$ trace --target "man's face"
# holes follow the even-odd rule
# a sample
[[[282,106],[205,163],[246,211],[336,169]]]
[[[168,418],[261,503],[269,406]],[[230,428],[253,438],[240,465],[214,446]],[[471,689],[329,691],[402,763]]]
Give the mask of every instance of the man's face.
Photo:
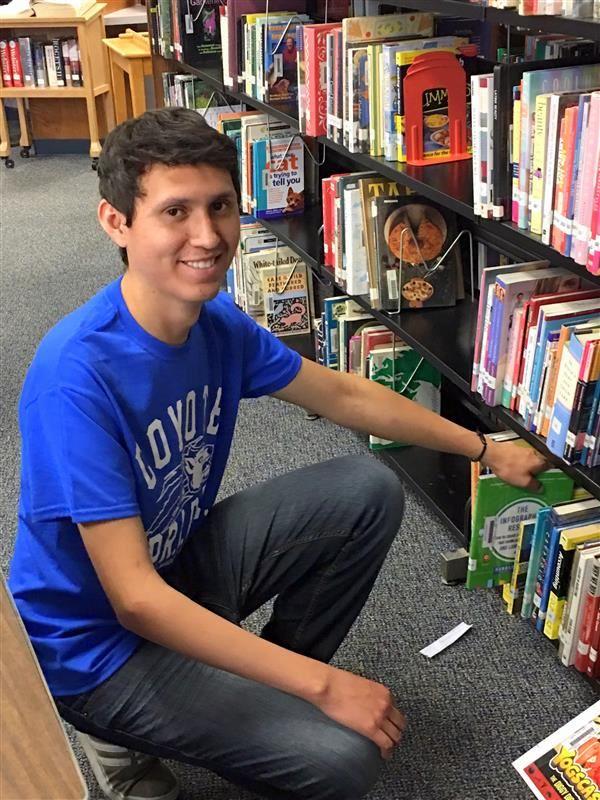
[[[240,226],[237,195],[228,171],[205,164],[199,165],[166,166],[157,163],[139,180],[143,196],[136,199],[132,225],[123,229],[130,273],[139,278],[156,294],[184,302],[201,303],[211,299],[217,295],[233,257],[239,240]]]
[[[287,37],[286,42],[286,46],[288,51],[292,52],[295,46],[295,40],[291,37]]]

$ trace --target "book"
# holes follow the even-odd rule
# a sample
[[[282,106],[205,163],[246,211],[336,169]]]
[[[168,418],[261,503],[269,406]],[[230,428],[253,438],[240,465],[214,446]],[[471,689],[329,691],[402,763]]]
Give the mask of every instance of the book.
[[[274,218],[304,213],[304,148],[302,140],[298,137],[291,140],[287,138],[255,141],[252,148],[253,164],[253,214],[259,218]]]
[[[507,604],[507,610],[509,614],[517,614],[523,609],[524,591],[532,545],[533,536],[535,528],[535,521],[524,521],[519,524],[519,532],[516,545],[513,569],[510,581],[503,586],[503,598]]]
[[[513,762],[513,766],[519,775],[538,800],[563,800],[570,794],[572,798],[594,797],[600,793],[600,771],[599,767],[600,733],[600,700],[582,712]],[[584,784],[586,794],[581,793]]]
[[[288,336],[294,334],[303,334],[311,332],[311,310],[310,287],[308,278],[309,274],[305,263],[298,257],[293,264],[262,268],[260,272],[263,295],[264,317],[264,324],[270,332],[278,336]]]
[[[455,306],[457,297],[457,276],[456,249],[448,250],[455,237],[456,223],[452,213],[417,195],[397,198],[375,197],[370,201],[375,224],[376,258],[378,269],[376,278],[380,307],[387,310]]]
[[[374,348],[369,355],[369,379],[381,384],[439,414],[441,403],[441,373],[407,344],[390,347]],[[400,447],[403,443],[386,440],[374,435],[369,435],[369,447],[373,450],[379,450]]]
[[[179,5],[179,24],[181,44],[181,60],[186,64],[196,67],[203,67],[213,63],[221,63],[222,46],[221,41],[221,28],[219,14],[221,0],[190,0]]]
[[[558,639],[560,627],[568,593],[575,550],[579,543],[591,541],[600,541],[600,514],[598,522],[591,522],[586,525],[563,529],[558,537],[558,547],[553,572],[549,580],[549,590],[546,613],[543,630],[544,634],[552,640]]]
[[[550,469],[536,476],[543,487],[543,494],[538,494],[511,486],[491,473],[479,475],[472,515],[472,525],[466,588],[489,587],[505,584],[511,579],[514,563],[520,522],[535,520],[536,514],[544,506],[570,498],[573,490],[573,480],[560,470]]]

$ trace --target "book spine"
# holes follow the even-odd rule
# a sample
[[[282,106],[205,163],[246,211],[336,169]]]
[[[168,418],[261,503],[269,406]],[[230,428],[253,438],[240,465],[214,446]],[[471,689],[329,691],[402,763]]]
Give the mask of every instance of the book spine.
[[[46,44],[44,47],[44,53],[47,73],[48,75],[48,85],[51,87],[55,87],[59,86],[54,57],[54,49],[52,44]]]
[[[582,622],[577,644],[574,665],[577,670],[583,673],[586,672],[590,663],[590,647],[594,630],[596,617],[600,608],[600,556],[595,558],[592,571],[589,590],[585,598],[583,599],[584,605]]]
[[[9,58],[12,80],[12,85],[15,87],[24,87],[23,71],[18,43],[15,39],[11,39],[8,43]]]
[[[535,624],[537,631],[541,633],[544,631],[552,582],[557,563],[560,534],[559,529],[553,525],[550,532],[544,575],[540,593],[538,611]]]
[[[493,128],[494,151],[493,168],[493,219],[505,219],[511,207],[512,185],[512,177],[509,173],[510,155],[507,133],[512,115],[512,88],[508,71],[503,67],[507,65],[496,65],[494,69],[493,94],[493,109],[494,113]]]
[[[66,86],[73,86],[72,73],[72,69],[70,57],[69,41],[65,39],[61,41],[61,49],[64,67],[65,77],[65,82]]]
[[[563,458],[570,463],[574,463],[580,429],[583,420],[584,404],[584,400],[588,387],[592,367],[596,354],[595,343],[592,341],[587,341],[584,347],[582,359],[573,402],[573,409],[569,421],[563,453]],[[600,331],[597,336],[600,338]]]
[[[35,74],[33,60],[31,37],[19,37],[18,42],[23,74],[24,86],[28,87],[35,86]]]
[[[36,42],[33,47],[34,67],[35,69],[36,85],[40,87],[44,87],[48,85],[46,73],[45,64],[43,45],[40,43]]]
[[[61,41],[57,38],[52,39],[53,54],[57,84],[57,85],[62,87],[66,86],[64,61],[63,61]]]
[[[534,131],[533,158],[531,176],[531,200],[530,231],[541,236],[542,230],[542,212],[543,188],[545,177],[545,160],[548,144],[547,138],[548,126],[548,111],[549,99],[548,95],[539,95],[536,100]]]
[[[547,147],[545,161],[542,206],[542,242],[550,246],[552,230],[554,190],[561,122],[559,115],[559,97],[555,95],[550,97],[547,133]]]
[[[588,121],[583,147],[583,159],[581,167],[581,181],[579,189],[579,203],[575,211],[575,217],[572,246],[570,256],[579,264],[585,266],[589,248],[589,241],[591,237],[591,224],[593,208],[594,190],[594,181],[598,182],[598,173],[600,166],[600,138],[598,131],[600,124],[600,92],[594,92],[591,97]]]
[[[572,227],[568,215],[575,148],[575,138],[579,111],[578,107],[574,106],[567,109],[561,124],[561,131],[557,171],[557,177],[553,217],[553,225],[551,241],[552,247],[564,255]]]
[[[575,209],[578,191],[578,185],[581,181],[580,177],[583,158],[583,152],[584,136],[587,126],[589,116],[590,104],[590,95],[582,95],[579,102],[575,140],[572,161],[572,168],[570,184],[570,192],[566,216],[568,228],[564,249],[564,255],[570,256],[572,244],[574,228]]]
[[[520,159],[519,154],[521,127],[521,110],[520,87],[514,87],[513,92],[513,119],[511,141],[512,141],[511,162],[512,199],[510,211],[511,220],[516,224],[518,220]]]
[[[0,40],[0,65],[2,72],[2,82],[5,87],[13,87],[13,81],[11,63],[9,53],[9,45],[7,40]]]
[[[600,275],[600,178],[596,175],[596,180],[592,208],[592,216],[590,226],[590,235],[588,255],[586,265],[587,270],[594,275]]]

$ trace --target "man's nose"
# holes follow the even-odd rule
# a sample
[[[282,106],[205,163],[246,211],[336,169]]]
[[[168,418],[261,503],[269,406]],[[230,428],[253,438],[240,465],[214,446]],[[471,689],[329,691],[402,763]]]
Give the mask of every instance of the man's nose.
[[[195,215],[190,220],[189,238],[191,246],[200,247],[209,250],[214,249],[219,245],[221,238],[216,224],[208,213]]]

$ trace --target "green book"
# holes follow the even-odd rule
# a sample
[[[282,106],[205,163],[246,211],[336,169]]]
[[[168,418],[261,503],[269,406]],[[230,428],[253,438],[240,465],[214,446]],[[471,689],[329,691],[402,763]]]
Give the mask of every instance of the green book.
[[[466,586],[470,588],[498,586],[511,581],[520,526],[522,522],[535,521],[537,512],[542,508],[568,500],[572,497],[573,480],[559,469],[550,469],[537,476],[543,487],[543,492],[537,493],[511,486],[492,474],[483,474],[479,476],[472,516],[471,536]]]
[[[403,395],[436,413],[440,413],[440,399],[441,373],[408,345],[399,345],[395,347],[377,347],[369,353],[369,378]],[[378,450],[404,446],[399,442],[392,442],[370,434],[369,449]]]

